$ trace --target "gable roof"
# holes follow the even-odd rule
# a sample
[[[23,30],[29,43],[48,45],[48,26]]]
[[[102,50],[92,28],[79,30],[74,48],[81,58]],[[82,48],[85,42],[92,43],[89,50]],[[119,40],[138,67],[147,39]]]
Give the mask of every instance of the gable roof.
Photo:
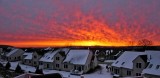
[[[30,52],[27,53],[26,51],[23,55],[27,56],[23,59],[32,59],[33,55],[33,53],[28,53]]]
[[[77,64],[84,65],[86,62],[90,53],[90,50],[70,50],[65,59],[63,62],[68,62],[73,64]]]
[[[54,57],[56,53],[60,51],[59,48],[58,50],[52,51],[50,51],[46,53],[41,57],[39,61],[48,62],[53,62],[54,61]]]
[[[11,51],[7,54],[6,55],[6,56],[10,56],[18,51],[20,49],[15,49]]]
[[[133,60],[135,59],[140,55],[146,55],[146,53],[144,52],[137,52],[131,51],[127,51],[125,52],[111,65],[117,67],[121,67],[126,68],[133,69]]]
[[[159,62],[160,58],[160,51],[146,51],[146,52],[148,56],[148,60],[149,64],[142,72],[142,74],[147,74],[156,75],[160,76],[160,66],[158,68],[158,65],[160,65],[160,61]]]

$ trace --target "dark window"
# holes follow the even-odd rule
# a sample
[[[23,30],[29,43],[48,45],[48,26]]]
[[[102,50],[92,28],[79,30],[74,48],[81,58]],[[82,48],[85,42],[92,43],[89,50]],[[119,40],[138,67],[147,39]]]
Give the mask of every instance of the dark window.
[[[131,76],[131,71],[127,71],[127,76]]]
[[[47,64],[47,68],[49,68],[49,64]]]
[[[151,64],[150,63],[149,68],[152,68],[153,64]]]
[[[126,62],[122,62],[122,64],[120,65],[122,65]]]
[[[160,65],[158,65],[157,64],[156,69],[159,69]]]
[[[117,74],[119,73],[119,69],[114,69],[116,75]]]
[[[138,68],[141,68],[141,63],[136,63],[136,67]]]
[[[59,68],[59,64],[56,64],[56,67]]]
[[[31,63],[30,59],[29,62],[30,63]]]
[[[34,55],[34,58],[36,58],[38,57]]]
[[[15,59],[16,61],[16,56]]]
[[[114,64],[116,64],[120,61],[118,61]]]
[[[36,62],[33,63],[36,64]]]
[[[136,73],[136,76],[141,76],[141,74],[140,73]]]
[[[64,68],[68,68],[68,65],[64,65]]]
[[[56,60],[59,60],[59,57],[56,57]]]

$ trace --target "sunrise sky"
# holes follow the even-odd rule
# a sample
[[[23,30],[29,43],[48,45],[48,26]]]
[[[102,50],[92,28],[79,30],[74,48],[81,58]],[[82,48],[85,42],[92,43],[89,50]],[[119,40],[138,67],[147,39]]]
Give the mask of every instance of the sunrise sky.
[[[0,0],[0,44],[9,45],[20,47],[31,47],[54,46],[110,46],[125,46],[136,45],[137,40],[146,39],[153,41],[154,45],[160,45],[160,0]]]

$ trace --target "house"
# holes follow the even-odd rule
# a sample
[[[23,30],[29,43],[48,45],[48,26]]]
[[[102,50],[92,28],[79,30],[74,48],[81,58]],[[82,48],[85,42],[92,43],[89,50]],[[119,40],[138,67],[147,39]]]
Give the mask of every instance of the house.
[[[63,61],[70,49],[68,48],[60,48],[62,49],[53,50],[55,51],[50,51],[44,54],[43,57],[41,57],[40,61],[39,59],[40,65],[40,67],[43,68],[48,69],[52,69],[63,70],[63,62],[62,64]]]
[[[28,65],[35,66],[35,67],[39,66],[39,59],[42,57],[43,53],[35,51],[33,52],[26,52],[23,54],[23,58],[22,63]]]
[[[127,51],[123,53],[111,66],[111,72],[115,75],[113,76],[120,77],[135,76],[141,76],[142,70],[146,67],[147,63],[147,56],[145,52],[137,52]]]
[[[49,69],[54,69],[54,55],[59,51],[57,50],[55,51],[50,51],[46,53],[40,58],[39,63],[40,65],[39,66],[40,68]]]
[[[23,54],[23,58],[22,63],[28,65],[32,66],[32,64],[33,52],[26,52]]]
[[[70,74],[75,74],[79,75],[87,72],[92,68],[91,65],[93,53],[89,50],[70,50],[65,59],[63,62],[64,63],[64,67],[66,71],[70,71],[72,73]]]
[[[148,66],[144,69],[142,73],[144,77],[149,78],[160,78],[160,51],[146,51],[148,58],[148,62],[149,62]]]
[[[7,61],[18,61],[22,59],[22,56],[24,52],[22,49],[14,49],[12,50],[5,55],[7,59]]]
[[[66,72],[66,66],[63,62],[67,55],[70,50],[70,48],[61,48],[59,52],[56,53],[54,59],[55,59],[54,63],[55,65],[55,69],[60,70],[65,70]]]

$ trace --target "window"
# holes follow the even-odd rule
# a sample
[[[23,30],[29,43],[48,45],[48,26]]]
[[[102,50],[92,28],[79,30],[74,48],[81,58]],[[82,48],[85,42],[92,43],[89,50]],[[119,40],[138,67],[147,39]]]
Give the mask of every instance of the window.
[[[157,64],[156,69],[159,69],[160,65],[158,65]]]
[[[140,73],[136,73],[136,76],[141,76],[141,74]]]
[[[36,64],[36,62],[33,63]]]
[[[47,68],[49,68],[49,64],[47,64]]]
[[[126,62],[122,62],[122,64],[120,65],[122,65]]]
[[[131,71],[127,71],[127,76],[131,76]]]
[[[30,63],[31,63],[30,59],[29,62]]]
[[[34,58],[36,58],[38,57],[34,55]]]
[[[59,60],[59,57],[56,57],[56,60]]]
[[[149,68],[152,68],[153,64],[151,64],[150,63]]]
[[[136,63],[136,67],[138,68],[141,68],[141,63]]]
[[[15,59],[16,61],[16,56]]]
[[[116,64],[120,61],[118,61],[114,64]]]
[[[59,68],[59,64],[56,64],[56,67]]]
[[[64,68],[68,68],[68,65],[64,65]]]
[[[114,69],[116,75],[117,73],[118,75],[119,71],[118,69]]]

